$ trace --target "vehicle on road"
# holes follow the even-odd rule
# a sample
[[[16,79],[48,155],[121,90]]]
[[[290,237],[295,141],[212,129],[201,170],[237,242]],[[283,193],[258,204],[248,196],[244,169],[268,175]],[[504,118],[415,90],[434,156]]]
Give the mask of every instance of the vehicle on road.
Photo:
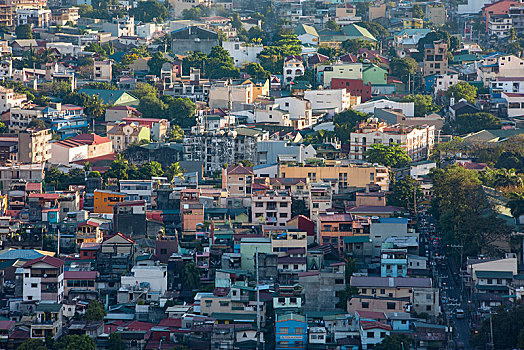
[[[459,319],[463,319],[465,317],[465,313],[463,309],[457,309],[455,312],[456,318]]]

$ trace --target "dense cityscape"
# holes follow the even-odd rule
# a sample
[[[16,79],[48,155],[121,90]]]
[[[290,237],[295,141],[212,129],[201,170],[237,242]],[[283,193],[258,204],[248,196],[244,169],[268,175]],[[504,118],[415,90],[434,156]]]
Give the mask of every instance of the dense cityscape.
[[[302,349],[365,350],[524,349],[524,2],[520,0],[62,0],[0,0],[0,349],[39,350],[73,350]]]

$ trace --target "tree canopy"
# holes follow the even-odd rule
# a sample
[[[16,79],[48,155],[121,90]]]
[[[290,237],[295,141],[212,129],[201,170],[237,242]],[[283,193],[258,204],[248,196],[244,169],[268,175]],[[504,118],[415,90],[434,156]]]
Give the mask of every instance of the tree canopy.
[[[425,95],[418,94],[414,95],[409,95],[404,97],[403,100],[405,102],[414,102],[414,113],[415,117],[424,117],[429,114],[430,114],[439,110],[439,107],[435,104],[431,95]]]
[[[139,1],[136,7],[129,10],[129,14],[133,16],[138,20],[145,22],[150,22],[154,21],[158,22],[162,22],[169,18],[169,11],[164,4],[154,0]]]
[[[377,144],[373,144],[370,149],[367,150],[365,156],[367,161],[373,163],[377,163],[388,167],[395,168],[401,168],[407,166],[412,161],[408,154],[401,146],[397,144],[389,145]]]
[[[364,113],[360,112],[349,109],[335,115],[333,120],[335,128],[334,127],[335,134],[340,141],[345,144],[349,143],[350,135],[356,128],[359,123],[367,119],[369,117]]]
[[[96,300],[92,300],[89,304],[86,310],[86,314],[85,316],[87,321],[103,321],[103,320],[107,313],[106,312],[102,304]]]
[[[415,179],[410,176],[406,176],[399,179],[393,179],[390,184],[390,192],[387,197],[388,204],[395,206],[402,207],[406,209],[414,209],[415,205],[415,201],[420,202],[423,198],[423,193],[419,183]]]
[[[461,114],[457,116],[452,120],[451,125],[454,129],[455,133],[460,135],[479,131],[485,129],[499,129],[501,125],[501,120],[490,113],[480,112],[479,113],[469,114]]]
[[[477,95],[477,88],[466,82],[458,82],[458,83],[449,87],[445,93],[445,96],[448,98],[452,97],[455,99],[455,103],[464,98],[468,103],[474,103],[476,99]]]

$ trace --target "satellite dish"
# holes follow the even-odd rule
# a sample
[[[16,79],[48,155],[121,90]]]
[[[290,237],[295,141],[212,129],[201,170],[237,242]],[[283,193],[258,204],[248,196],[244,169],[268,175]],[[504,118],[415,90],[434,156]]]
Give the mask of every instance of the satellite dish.
[[[46,278],[47,278],[47,274],[44,274],[43,277]]]

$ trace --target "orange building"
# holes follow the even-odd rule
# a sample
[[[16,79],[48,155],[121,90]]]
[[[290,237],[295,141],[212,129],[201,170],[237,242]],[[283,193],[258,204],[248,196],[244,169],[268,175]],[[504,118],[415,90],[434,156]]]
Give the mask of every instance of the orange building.
[[[201,193],[199,189],[185,189],[181,191],[181,199],[180,203],[181,207],[180,212],[181,212],[182,236],[191,236],[196,235],[197,227],[199,224],[202,225],[204,221],[204,206],[199,200]]]
[[[330,244],[342,251],[344,245],[343,241],[344,237],[352,236],[362,234],[369,234],[369,218],[360,217],[344,213],[328,213],[319,215],[320,231],[320,244]]]
[[[76,243],[79,247],[83,243],[101,243],[103,240],[103,234],[99,227],[99,223],[91,220],[87,220],[78,224],[76,230]]]
[[[102,213],[113,214],[113,207],[115,204],[123,202],[125,200],[126,194],[118,192],[109,191],[101,190],[94,190],[94,206],[93,213]]]

